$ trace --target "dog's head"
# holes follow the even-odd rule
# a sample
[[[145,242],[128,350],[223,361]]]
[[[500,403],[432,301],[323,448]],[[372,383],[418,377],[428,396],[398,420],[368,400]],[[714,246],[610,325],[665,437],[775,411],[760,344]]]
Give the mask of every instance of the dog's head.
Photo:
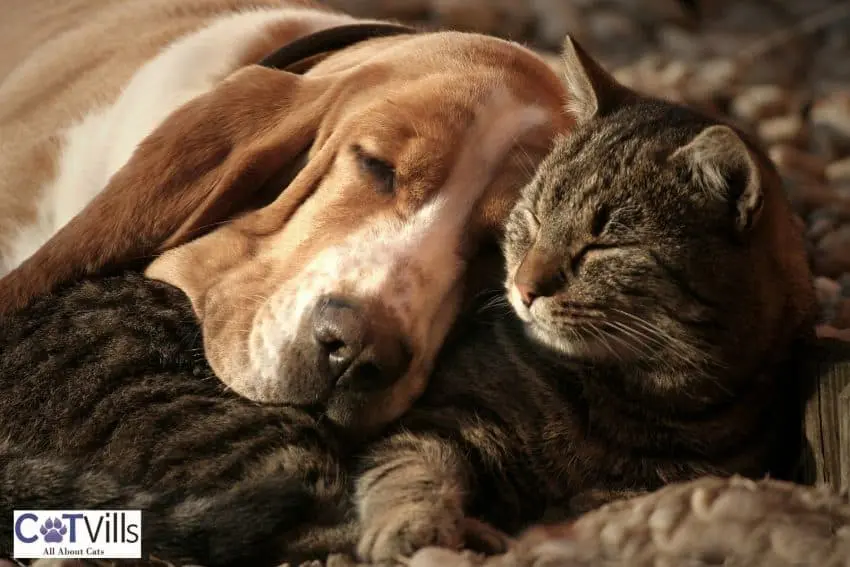
[[[236,392],[257,401],[319,408],[334,422],[361,432],[373,431],[403,413],[424,388],[434,357],[465,298],[480,291],[474,282],[482,248],[496,236],[519,191],[548,150],[555,135],[569,127],[562,83],[543,61],[518,45],[482,36],[447,32],[368,41],[325,59],[304,76],[253,66],[240,70],[213,91],[185,105],[149,136],[97,200],[22,268],[35,274],[31,261],[63,266],[71,259],[76,274],[145,253],[164,251],[148,268],[147,276],[176,285],[190,297],[203,329],[207,357],[218,376]],[[22,282],[14,271],[0,293]],[[84,243],[82,252],[67,244]]]

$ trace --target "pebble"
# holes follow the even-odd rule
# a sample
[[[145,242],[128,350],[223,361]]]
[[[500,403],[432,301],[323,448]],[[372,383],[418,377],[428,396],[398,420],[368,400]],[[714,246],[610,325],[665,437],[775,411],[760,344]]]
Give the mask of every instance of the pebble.
[[[830,278],[820,276],[814,279],[814,285],[816,294],[819,302],[823,305],[833,305],[839,301],[841,293],[841,287],[838,282]]]
[[[823,237],[818,243],[815,249],[812,261],[816,273],[829,277],[839,277],[846,272],[850,272],[850,225],[844,225]]]
[[[668,51],[677,54],[677,56],[690,61],[694,61],[706,54],[706,45],[697,34],[683,29],[677,26],[665,26],[660,29],[658,33],[658,38],[662,47]]]
[[[735,58],[743,50],[747,48],[752,41],[752,37],[750,33],[730,30],[719,30],[706,30],[701,35],[703,41],[708,47],[711,52],[719,56]],[[749,84],[770,83],[776,82],[772,80],[767,80],[763,77],[748,77]],[[747,73],[752,75],[752,70]],[[772,70],[768,70],[769,75]]]
[[[810,139],[809,150],[813,153],[820,155],[829,160],[836,160],[850,153],[850,143],[844,141],[840,133],[833,125],[822,123],[816,123],[809,121]]]
[[[560,49],[563,44],[565,37],[569,34],[581,42],[588,41],[585,31],[586,24],[583,12],[575,3],[562,0],[531,0],[530,4],[536,16],[537,25],[536,32],[539,41],[547,47]]]
[[[819,338],[830,338],[850,342],[850,329],[840,329],[828,324],[824,324],[816,326],[816,333]]]
[[[839,184],[850,184],[850,157],[830,163],[825,169],[825,177],[830,183]]]
[[[777,144],[769,148],[768,153],[769,157],[783,174],[794,178],[822,182],[826,180],[825,173],[828,161],[819,156],[805,152],[795,147],[785,144]]]
[[[666,65],[658,74],[658,79],[661,86],[666,89],[675,89],[680,90],[685,87],[693,72],[691,66],[682,61],[673,61]]]
[[[780,144],[786,144],[794,146],[803,146],[807,140],[807,128],[802,116],[795,113],[762,120],[758,127],[758,134],[760,138],[764,143],[769,145]]]
[[[751,123],[755,123],[768,118],[772,118],[787,113],[791,110],[791,98],[788,92],[780,86],[771,84],[749,86],[733,99],[730,109],[735,116]]]
[[[647,89],[641,89],[641,78],[637,69],[633,67],[622,67],[614,70],[612,73],[613,77],[621,84],[630,88],[644,91],[648,94],[650,94]]]
[[[828,321],[831,325],[839,329],[846,329],[850,328],[850,299],[841,299],[837,304],[834,309],[835,312],[833,317]]]
[[[842,193],[836,191],[836,199],[829,207],[831,211],[835,214],[839,223],[844,224],[850,222],[850,198]]]
[[[436,20],[441,26],[463,30],[489,34],[498,33],[501,20],[497,11],[492,9],[489,0],[433,0],[432,9]]]
[[[623,47],[630,45],[637,46],[644,42],[644,37],[632,18],[620,11],[608,10],[598,10],[587,16],[587,33],[592,39],[595,46],[602,46],[619,45]]]
[[[660,84],[657,78],[670,63],[658,54],[651,54],[643,56],[631,65],[617,67],[613,71],[613,76],[624,85],[636,90],[652,95],[658,95],[661,89]]]
[[[535,27],[538,14],[536,14],[528,0],[490,0],[489,4],[500,10],[501,16],[501,33],[507,37],[516,40],[521,40],[529,34]]]
[[[805,230],[806,238],[813,242],[817,242],[827,234],[834,230],[838,225],[838,220],[832,209],[827,208],[816,210],[809,215],[808,226]]]
[[[429,16],[431,8],[431,0],[382,0],[377,3],[388,17],[407,20],[424,20]]]
[[[668,22],[683,27],[692,27],[695,22],[693,13],[689,11],[685,8],[685,3],[679,0],[643,0],[639,3],[636,3],[632,0],[618,0],[623,9],[631,10],[637,17],[650,24],[656,24],[659,22]]]
[[[717,58],[708,60],[701,64],[694,78],[694,82],[689,88],[691,95],[697,98],[706,99],[717,93],[723,92],[733,88],[738,80],[741,70],[739,63],[731,59],[723,58]]]
[[[809,116],[813,129],[816,133],[814,150],[823,154],[829,159],[836,159],[850,155],[850,91],[842,91],[817,100],[812,106]]]
[[[803,181],[796,181],[790,178],[785,178],[786,184],[786,190],[793,206],[800,212],[806,215],[810,215],[814,211],[824,208],[833,207],[840,204],[842,198],[834,192],[831,188],[823,184]]]
[[[325,0],[328,5],[351,14],[363,17],[408,20],[422,20],[428,18],[431,8],[431,0]]]
[[[842,297],[850,298],[850,273],[844,273],[839,279],[838,277],[838,282],[841,288],[841,293]]]
[[[846,182],[841,182],[843,183],[835,184],[833,188],[837,195],[843,200],[850,200],[850,183]]]

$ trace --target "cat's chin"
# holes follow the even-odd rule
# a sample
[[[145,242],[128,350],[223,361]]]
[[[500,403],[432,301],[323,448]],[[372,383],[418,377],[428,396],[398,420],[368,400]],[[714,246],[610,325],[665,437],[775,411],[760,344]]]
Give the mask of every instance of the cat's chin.
[[[539,323],[530,318],[524,325],[527,334],[537,343],[564,356],[575,359],[599,362],[615,362],[620,363],[632,361],[636,358],[635,349],[629,345],[615,341],[606,341],[599,334],[587,332],[579,328],[574,329],[568,336],[564,331],[554,332],[545,328]]]

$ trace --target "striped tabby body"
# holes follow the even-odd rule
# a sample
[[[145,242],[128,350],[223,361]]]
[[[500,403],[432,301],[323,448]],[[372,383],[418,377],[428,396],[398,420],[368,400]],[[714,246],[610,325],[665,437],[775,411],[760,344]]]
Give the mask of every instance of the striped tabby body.
[[[134,274],[83,283],[41,299],[0,323],[0,416],[0,526],[0,555],[11,553],[12,509],[143,509],[143,550],[156,556],[214,566],[245,563],[274,565],[278,557],[298,557],[302,548],[313,554],[326,553],[322,537],[334,537],[331,549],[338,545],[347,525],[346,482],[335,439],[304,412],[283,407],[259,406],[225,390],[204,361],[200,333],[187,298],[176,288]]]

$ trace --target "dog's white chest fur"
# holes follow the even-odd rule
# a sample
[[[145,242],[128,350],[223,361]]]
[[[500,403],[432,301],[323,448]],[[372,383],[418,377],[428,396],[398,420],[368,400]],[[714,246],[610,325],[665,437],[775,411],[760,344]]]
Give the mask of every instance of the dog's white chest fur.
[[[238,67],[242,51],[260,36],[268,33],[268,25],[278,20],[303,19],[306,33],[320,27],[313,11],[294,9],[256,10],[221,17],[202,29],[173,43],[139,69],[113,104],[94,109],[74,125],[63,132],[56,176],[43,188],[37,207],[38,214],[34,223],[20,227],[7,250],[0,249],[0,277],[17,267],[53,236],[63,226],[87,206],[105,187],[109,180],[130,158],[139,143],[180,106],[206,92]],[[340,15],[331,17],[349,24],[351,17]],[[330,16],[325,14],[321,22],[326,26]]]

